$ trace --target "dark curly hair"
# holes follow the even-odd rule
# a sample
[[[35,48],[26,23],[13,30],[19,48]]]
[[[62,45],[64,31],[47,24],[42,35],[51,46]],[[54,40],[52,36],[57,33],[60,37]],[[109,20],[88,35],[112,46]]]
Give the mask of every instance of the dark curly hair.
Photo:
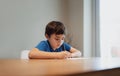
[[[57,35],[61,34],[65,34],[65,27],[63,23],[58,21],[52,21],[48,23],[45,29],[45,35],[46,33],[49,37],[53,34],[57,34]]]

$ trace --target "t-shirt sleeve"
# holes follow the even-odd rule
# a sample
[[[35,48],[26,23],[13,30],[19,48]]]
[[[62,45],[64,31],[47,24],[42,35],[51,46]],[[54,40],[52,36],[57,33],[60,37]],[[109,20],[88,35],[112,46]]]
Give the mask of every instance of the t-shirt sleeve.
[[[42,51],[45,51],[47,46],[46,45],[45,41],[41,41],[35,48],[36,48]]]
[[[64,43],[65,50],[70,51],[71,47],[72,46],[66,43]]]

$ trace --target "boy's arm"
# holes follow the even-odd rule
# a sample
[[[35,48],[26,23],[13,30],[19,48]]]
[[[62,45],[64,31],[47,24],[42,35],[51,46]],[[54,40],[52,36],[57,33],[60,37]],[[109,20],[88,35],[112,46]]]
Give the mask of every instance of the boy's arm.
[[[78,50],[72,47],[71,48],[70,50],[72,57],[81,57],[81,52]]]
[[[47,52],[41,51],[36,48],[33,48],[29,53],[29,58],[32,59],[49,59],[47,58],[52,59],[57,58],[58,59],[62,59],[66,58],[71,57],[71,53],[67,52],[68,51],[58,52]]]

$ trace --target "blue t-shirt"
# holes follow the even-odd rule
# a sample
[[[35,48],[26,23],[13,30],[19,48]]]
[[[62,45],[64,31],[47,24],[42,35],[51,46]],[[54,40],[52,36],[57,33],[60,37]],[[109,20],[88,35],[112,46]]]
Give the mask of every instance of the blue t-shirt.
[[[71,46],[68,44],[64,42],[58,49],[54,50],[52,48],[48,40],[44,41],[42,41],[34,48],[36,48],[42,51],[51,52],[60,52],[66,50],[66,51],[70,51]]]

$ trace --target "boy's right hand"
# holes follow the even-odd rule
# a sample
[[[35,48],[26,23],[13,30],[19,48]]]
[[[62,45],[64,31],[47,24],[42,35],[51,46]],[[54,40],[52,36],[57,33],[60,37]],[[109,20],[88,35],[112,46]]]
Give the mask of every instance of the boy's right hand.
[[[58,58],[60,59],[71,58],[72,56],[70,52],[66,51],[61,51],[63,52],[58,52]]]

